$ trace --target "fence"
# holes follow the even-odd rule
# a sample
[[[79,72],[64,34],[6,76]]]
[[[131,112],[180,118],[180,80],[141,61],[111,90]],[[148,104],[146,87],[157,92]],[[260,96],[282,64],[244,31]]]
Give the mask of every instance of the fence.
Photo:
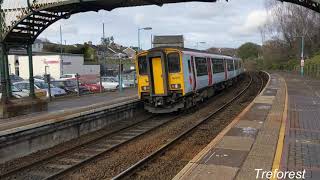
[[[320,64],[306,64],[304,67],[304,75],[309,76],[315,78],[320,78]],[[300,66],[295,66],[293,70],[293,72],[298,73],[296,74],[300,74],[301,70]]]

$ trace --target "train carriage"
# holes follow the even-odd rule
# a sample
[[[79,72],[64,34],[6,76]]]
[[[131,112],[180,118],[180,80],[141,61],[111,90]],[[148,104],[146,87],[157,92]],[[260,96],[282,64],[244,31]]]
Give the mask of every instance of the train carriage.
[[[219,55],[197,50],[174,47],[162,47],[160,48],[155,48],[139,53],[136,60],[139,98],[144,101],[145,109],[153,113],[166,113],[176,111],[180,109],[188,108],[196,104],[197,102],[214,95],[215,91],[223,88],[232,84],[243,71],[242,63],[240,59],[227,56]]]

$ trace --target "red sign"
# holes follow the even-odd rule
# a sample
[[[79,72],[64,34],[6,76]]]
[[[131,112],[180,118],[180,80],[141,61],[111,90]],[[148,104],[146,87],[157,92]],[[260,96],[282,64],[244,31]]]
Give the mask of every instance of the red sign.
[[[59,64],[59,61],[53,60],[44,60],[44,63],[47,64]]]

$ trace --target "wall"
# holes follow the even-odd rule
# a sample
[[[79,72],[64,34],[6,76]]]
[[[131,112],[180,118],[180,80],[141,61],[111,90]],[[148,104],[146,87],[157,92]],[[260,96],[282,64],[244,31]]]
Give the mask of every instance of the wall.
[[[48,66],[48,73],[50,73],[53,78],[60,78],[60,59],[59,55],[34,55],[33,58],[33,72],[34,76],[38,75],[42,75],[46,73],[45,72],[46,66]],[[20,77],[24,78],[25,79],[29,79],[29,65],[28,56],[19,56],[18,59],[19,59],[19,63]]]
[[[72,74],[79,73],[80,75],[87,74],[100,74],[100,65],[84,65],[84,60],[83,56],[75,55],[68,56],[70,55],[66,56],[62,56],[63,60],[63,73],[66,74]]]
[[[46,125],[16,132],[7,134],[0,135],[0,163],[1,163],[20,157],[25,156],[40,150],[46,149],[67,141],[77,138],[81,136],[101,129],[110,126],[114,123],[121,121],[130,119],[132,123],[142,120],[151,115],[146,113],[142,103],[134,99],[131,103],[127,102],[106,106],[99,110],[92,109],[87,112],[83,112],[73,115],[67,115],[64,120]]]
[[[33,55],[33,72],[34,76],[46,74],[45,73],[47,65],[47,70],[54,79],[59,79],[62,73],[65,74],[72,74],[79,73],[80,75],[87,74],[100,74],[100,65],[84,65],[84,60],[83,55],[74,55],[70,54],[62,56],[63,60],[63,67],[61,70],[61,60],[59,54],[52,55]],[[15,60],[17,57],[19,61],[19,65],[20,77],[25,79],[29,79],[29,65],[28,56],[9,55],[8,58],[10,66],[11,74],[15,74]]]

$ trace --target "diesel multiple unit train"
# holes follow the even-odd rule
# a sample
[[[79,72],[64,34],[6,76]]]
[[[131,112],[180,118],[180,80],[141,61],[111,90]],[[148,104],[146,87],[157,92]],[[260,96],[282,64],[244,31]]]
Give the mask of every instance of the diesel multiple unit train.
[[[138,90],[139,97],[144,103],[145,109],[153,113],[167,113],[191,107],[200,101],[205,99],[214,95],[215,91],[220,90],[227,86],[231,85],[243,71],[243,64],[240,59],[228,56],[213,54],[207,52],[185,48],[171,47],[159,47],[138,53],[136,61],[137,70]]]

